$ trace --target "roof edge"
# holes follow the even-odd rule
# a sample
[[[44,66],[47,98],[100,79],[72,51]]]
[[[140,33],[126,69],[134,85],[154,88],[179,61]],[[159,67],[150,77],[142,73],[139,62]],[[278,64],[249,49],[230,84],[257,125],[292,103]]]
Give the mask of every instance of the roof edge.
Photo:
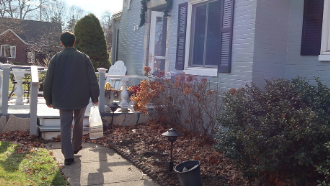
[[[122,14],[122,10],[114,14],[111,18],[113,20],[120,18]]]
[[[11,29],[7,29],[7,30],[0,34],[0,36],[4,35],[6,32],[10,31],[18,38],[25,44],[28,45],[28,43],[26,42],[20,37]]]

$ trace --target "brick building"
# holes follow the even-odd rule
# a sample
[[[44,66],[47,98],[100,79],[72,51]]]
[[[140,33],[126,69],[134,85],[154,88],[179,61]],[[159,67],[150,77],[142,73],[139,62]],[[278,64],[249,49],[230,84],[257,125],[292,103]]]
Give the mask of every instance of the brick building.
[[[0,62],[11,62],[15,64],[21,64],[44,63],[45,58],[49,57],[61,49],[61,46],[59,40],[59,36],[61,33],[61,27],[60,23],[54,23],[44,22],[29,20],[23,20],[7,18],[0,18]]]

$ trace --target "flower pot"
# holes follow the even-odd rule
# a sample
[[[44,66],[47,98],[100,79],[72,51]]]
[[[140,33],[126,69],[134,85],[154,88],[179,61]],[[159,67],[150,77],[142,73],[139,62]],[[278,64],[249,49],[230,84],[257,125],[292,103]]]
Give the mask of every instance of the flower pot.
[[[191,161],[186,161],[180,164],[175,167],[175,171],[177,174],[178,175],[181,186],[202,186],[202,182],[200,172],[200,161],[193,160]],[[184,169],[185,167],[185,171]]]
[[[122,91],[116,90],[106,90],[105,93],[105,105],[109,105],[108,106],[115,101],[121,101],[120,92]]]

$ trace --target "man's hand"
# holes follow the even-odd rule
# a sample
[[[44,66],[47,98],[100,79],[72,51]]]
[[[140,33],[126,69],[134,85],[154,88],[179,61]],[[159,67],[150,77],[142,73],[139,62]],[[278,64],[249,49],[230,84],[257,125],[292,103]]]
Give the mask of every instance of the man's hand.
[[[93,102],[93,106],[97,106],[98,104],[98,102]]]
[[[48,108],[52,108],[54,107],[50,104],[46,106],[50,107]]]

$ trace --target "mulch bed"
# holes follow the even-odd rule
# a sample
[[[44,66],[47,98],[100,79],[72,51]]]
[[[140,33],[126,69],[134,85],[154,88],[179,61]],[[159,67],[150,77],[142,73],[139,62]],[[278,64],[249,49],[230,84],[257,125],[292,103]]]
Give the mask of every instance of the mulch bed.
[[[150,122],[131,126],[126,126],[110,125],[109,128],[104,130],[104,137],[96,140],[89,140],[88,135],[84,135],[84,141],[97,143],[111,148],[118,152],[123,157],[131,162],[143,172],[159,183],[161,185],[179,186],[180,184],[178,177],[175,171],[169,173],[167,170],[167,163],[170,158],[170,143],[167,138],[160,135],[165,132],[169,129],[169,128]],[[185,130],[181,127],[177,125],[176,130],[183,134],[174,142],[173,157],[174,166],[185,161],[192,160],[199,160],[201,164],[200,168],[203,185],[208,186],[237,185],[251,185],[248,179],[242,177],[242,173],[235,167],[231,161],[223,156],[222,153],[216,151],[213,147],[213,141],[202,135],[192,134]]]

